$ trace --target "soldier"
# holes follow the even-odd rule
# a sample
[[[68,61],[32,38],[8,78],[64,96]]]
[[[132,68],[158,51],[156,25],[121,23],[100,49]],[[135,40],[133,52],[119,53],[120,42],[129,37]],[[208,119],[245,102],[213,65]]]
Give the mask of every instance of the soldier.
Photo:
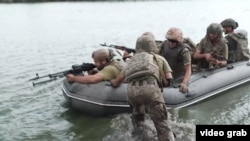
[[[188,91],[188,83],[192,72],[191,65],[191,52],[190,54],[191,49],[188,45],[183,43],[183,35],[182,31],[179,28],[173,27],[167,31],[166,36],[165,36],[167,40],[164,41],[162,45],[159,53],[167,60],[170,66],[173,71],[173,76],[176,82],[180,83],[180,91],[183,93],[187,93]]]
[[[202,39],[201,40],[199,44],[198,42],[197,48],[195,52],[193,58],[199,60],[199,62],[200,60],[199,67],[206,69],[212,69],[218,67],[223,67],[227,65],[228,51],[227,40],[223,37],[222,36],[222,27],[220,24],[216,23],[211,23],[207,28],[206,36]]]
[[[96,67],[99,71],[99,72],[93,75],[80,76],[76,76],[72,74],[68,74],[66,77],[69,82],[75,82],[87,84],[91,84],[101,82],[99,81],[111,80],[117,77],[117,76],[125,66],[125,62],[122,60],[115,60],[113,59],[115,55],[112,49],[98,49],[92,53],[92,57],[94,61]]]
[[[224,32],[226,36],[225,37],[228,41],[228,63],[230,63],[240,61],[249,60],[250,57],[249,52],[248,45],[247,32],[244,30],[234,30],[238,27],[238,23],[233,19],[230,18],[223,20],[221,23]]]
[[[163,86],[162,81],[172,79],[171,69],[168,64],[164,58],[154,53],[156,48],[155,40],[152,33],[147,32],[138,38],[136,44],[136,53],[131,59],[127,65],[126,69],[115,79],[111,81],[112,86],[116,87],[120,85],[125,78],[129,82],[128,89],[128,100],[131,105],[133,109],[132,116],[131,115],[134,131],[139,128],[143,128],[143,124],[145,117],[145,109],[149,114],[155,125],[159,141],[175,141],[174,136],[167,122],[168,116],[163,95],[159,86]]]

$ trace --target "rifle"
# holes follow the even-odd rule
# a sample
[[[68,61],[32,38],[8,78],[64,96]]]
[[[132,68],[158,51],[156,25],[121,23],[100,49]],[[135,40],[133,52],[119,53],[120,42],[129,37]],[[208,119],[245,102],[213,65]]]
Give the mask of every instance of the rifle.
[[[82,73],[84,71],[89,71],[95,68],[96,66],[92,63],[84,63],[81,65],[72,65],[72,69],[67,70],[55,73],[42,76],[39,76],[38,72],[37,74],[36,72],[36,77],[28,80],[29,81],[35,81],[39,79],[48,77],[50,79],[42,81],[40,82],[36,82],[38,83],[33,82],[33,86],[37,84],[39,84],[55,80],[59,77],[59,78],[68,75],[66,74],[71,74],[78,75]]]
[[[128,54],[133,53],[137,52],[135,50],[135,49],[130,48],[123,46],[118,45],[114,45],[110,44],[112,45],[108,45],[106,43],[102,44],[99,45],[109,47],[122,50],[128,52]]]

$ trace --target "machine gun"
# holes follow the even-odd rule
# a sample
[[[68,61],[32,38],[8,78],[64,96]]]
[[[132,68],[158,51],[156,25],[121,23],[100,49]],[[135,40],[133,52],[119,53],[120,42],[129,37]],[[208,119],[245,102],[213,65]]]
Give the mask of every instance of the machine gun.
[[[102,44],[99,44],[102,46],[109,47],[122,50],[128,52],[128,54],[133,53],[135,53],[135,49],[125,47],[125,46],[116,45],[112,45],[111,43],[111,45],[107,45],[106,43]]]
[[[39,76],[38,72],[37,74],[36,72],[36,77],[28,80],[29,81],[35,81],[39,79],[46,78],[50,78],[48,79],[43,81],[37,82],[33,82],[33,86],[39,84],[40,84],[51,81],[56,80],[56,79],[67,75],[67,74],[71,74],[78,75],[83,73],[81,72],[88,71],[89,71],[95,68],[96,66],[94,64],[90,63],[84,63],[81,65],[72,65],[72,69],[67,70],[55,73],[42,76]]]

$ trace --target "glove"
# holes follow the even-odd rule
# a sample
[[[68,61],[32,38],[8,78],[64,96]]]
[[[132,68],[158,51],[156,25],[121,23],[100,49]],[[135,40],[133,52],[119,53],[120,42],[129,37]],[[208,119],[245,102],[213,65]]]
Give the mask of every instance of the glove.
[[[183,83],[180,84],[180,90],[179,88],[180,92],[184,93],[188,93],[189,89],[188,91],[188,87],[187,84]]]

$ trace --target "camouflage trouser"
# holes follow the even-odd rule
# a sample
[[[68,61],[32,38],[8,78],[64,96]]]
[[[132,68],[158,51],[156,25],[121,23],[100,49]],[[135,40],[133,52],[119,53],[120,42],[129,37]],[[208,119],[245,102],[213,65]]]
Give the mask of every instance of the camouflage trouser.
[[[155,81],[152,82],[144,80],[145,81],[136,81],[130,82],[129,86],[128,87],[128,99],[133,108],[132,119],[133,126],[136,127],[140,126],[143,122],[145,117],[145,112],[147,111],[153,121],[154,124],[156,129],[159,141],[173,141],[175,140],[172,132],[168,125],[167,120],[168,116],[166,107],[164,103],[163,94],[162,94],[160,89]]]

